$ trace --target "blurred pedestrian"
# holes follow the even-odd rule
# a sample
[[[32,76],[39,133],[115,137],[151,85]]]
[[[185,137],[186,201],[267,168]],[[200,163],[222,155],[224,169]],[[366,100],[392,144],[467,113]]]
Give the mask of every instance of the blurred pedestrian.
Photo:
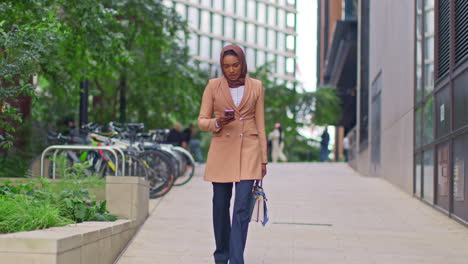
[[[187,143],[185,139],[185,136],[182,131],[182,127],[180,123],[176,122],[173,125],[173,129],[170,130],[168,135],[166,139],[166,143],[171,144],[175,146],[179,146],[181,147],[188,148]]]
[[[348,136],[346,136],[345,138],[344,136],[343,143],[343,150],[345,158],[345,162],[348,162],[349,160],[349,149],[350,149]]]
[[[287,158],[283,152],[284,146],[284,133],[283,133],[281,125],[278,123],[275,124],[275,129],[269,134],[268,138],[272,143],[272,162],[276,163],[279,157],[283,162],[287,162]]]
[[[321,161],[324,162],[328,160],[329,151],[328,148],[329,140],[328,125],[325,125],[325,128],[323,133],[322,133],[320,145],[320,153]]]
[[[264,120],[264,91],[261,81],[247,77],[247,65],[243,50],[238,45],[228,45],[222,49],[220,61],[223,77],[210,80],[204,91],[198,122],[201,131],[213,131],[205,172],[205,180],[213,183],[213,223],[216,246],[214,257],[215,263],[244,264],[244,254],[250,218],[250,207],[254,180],[262,180],[266,173],[267,158],[266,139]],[[235,183],[235,196],[232,220],[232,226],[230,219],[230,205],[233,183]]]
[[[183,132],[185,136],[185,139],[188,144],[189,148],[193,151],[196,156],[197,160],[199,163],[203,163],[203,154],[202,154],[200,141],[197,137],[197,133],[194,124],[189,124],[189,125]]]

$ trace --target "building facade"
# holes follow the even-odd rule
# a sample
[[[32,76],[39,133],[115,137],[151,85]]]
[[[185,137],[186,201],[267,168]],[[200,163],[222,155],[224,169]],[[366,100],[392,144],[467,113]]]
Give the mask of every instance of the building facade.
[[[356,92],[357,70],[357,18],[356,14],[357,8],[357,0],[318,0],[318,17],[317,78],[319,87],[330,86],[336,88],[337,94],[341,100],[342,115],[339,121],[335,124],[329,124],[336,126],[334,153],[334,159],[339,160],[343,155],[343,136],[355,127],[356,123]]]
[[[268,64],[273,78],[280,82],[291,82],[295,80],[296,66],[296,0],[164,0],[166,4],[175,8],[183,19],[187,20],[191,31],[190,38],[186,40],[186,44],[189,48],[192,55],[199,61],[201,66],[210,70],[212,76],[219,76],[220,72],[219,63],[219,57],[223,46],[233,43],[237,44],[243,48],[246,54],[249,71],[254,71],[259,67]]]
[[[351,165],[362,174],[382,177],[424,202],[466,224],[468,223],[468,169],[465,168],[468,163],[468,45],[468,0],[416,0],[412,1],[400,0],[385,0],[379,1],[359,0],[358,9],[358,63],[357,90],[358,94],[356,134]]]

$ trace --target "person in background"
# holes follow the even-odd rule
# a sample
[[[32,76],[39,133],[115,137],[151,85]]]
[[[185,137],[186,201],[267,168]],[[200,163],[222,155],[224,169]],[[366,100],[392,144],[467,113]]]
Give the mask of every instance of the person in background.
[[[321,137],[320,148],[320,153],[321,161],[324,162],[328,160],[328,148],[329,140],[328,125],[325,125],[325,129]]]
[[[199,139],[195,138],[197,135],[196,130],[194,124],[189,124],[189,126],[183,131],[185,138],[185,139],[188,144],[189,148],[193,151],[196,156],[197,160],[199,163],[203,163],[203,155],[201,150],[200,141]]]
[[[268,138],[272,143],[272,162],[276,163],[279,157],[283,162],[287,162],[287,158],[283,152],[284,144],[284,133],[283,133],[281,125],[278,123],[275,124],[275,129],[269,134]]]
[[[173,126],[173,129],[171,129],[166,139],[166,143],[171,144],[175,146],[178,146],[183,147],[187,149],[188,148],[185,136],[182,132],[182,127],[180,123],[175,122]]]
[[[347,135],[345,138],[344,136],[343,143],[343,150],[345,158],[345,162],[348,162],[349,160],[349,150],[350,146],[349,145],[349,140]]]

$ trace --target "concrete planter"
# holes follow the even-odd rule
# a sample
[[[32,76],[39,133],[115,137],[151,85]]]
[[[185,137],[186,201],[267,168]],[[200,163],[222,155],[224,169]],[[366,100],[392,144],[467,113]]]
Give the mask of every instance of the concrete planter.
[[[113,263],[116,258],[125,247],[136,231],[144,222],[148,215],[149,195],[149,185],[143,178],[133,177],[106,177],[106,197],[108,210],[123,219],[115,222],[88,222],[61,227],[57,227],[41,230],[0,235],[0,262],[4,263],[67,264],[92,264]]]

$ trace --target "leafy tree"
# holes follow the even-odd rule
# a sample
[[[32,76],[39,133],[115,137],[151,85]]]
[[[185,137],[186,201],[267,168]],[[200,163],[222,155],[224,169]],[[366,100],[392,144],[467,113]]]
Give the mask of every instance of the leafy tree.
[[[314,123],[318,125],[333,124],[339,120],[341,112],[340,100],[336,93],[336,89],[329,87],[321,88],[314,92],[306,92],[297,81],[289,84],[279,84],[274,82],[269,76],[271,72],[266,65],[249,75],[253,77],[261,80],[265,89],[265,116],[267,132],[272,131],[275,123],[280,123],[285,131],[285,152],[290,161],[318,160],[318,148],[314,146],[314,141],[303,137],[299,133],[297,129]]]
[[[14,139],[14,133],[16,129],[15,123],[22,121],[21,114],[10,104],[16,99],[19,94],[31,95],[33,92],[33,87],[31,84],[31,76],[35,73],[39,71],[41,63],[46,57],[56,46],[56,39],[59,37],[60,25],[55,18],[51,9],[47,7],[47,1],[31,1],[25,0],[19,1],[8,0],[0,2],[0,113],[0,147],[7,148],[12,146]]]

